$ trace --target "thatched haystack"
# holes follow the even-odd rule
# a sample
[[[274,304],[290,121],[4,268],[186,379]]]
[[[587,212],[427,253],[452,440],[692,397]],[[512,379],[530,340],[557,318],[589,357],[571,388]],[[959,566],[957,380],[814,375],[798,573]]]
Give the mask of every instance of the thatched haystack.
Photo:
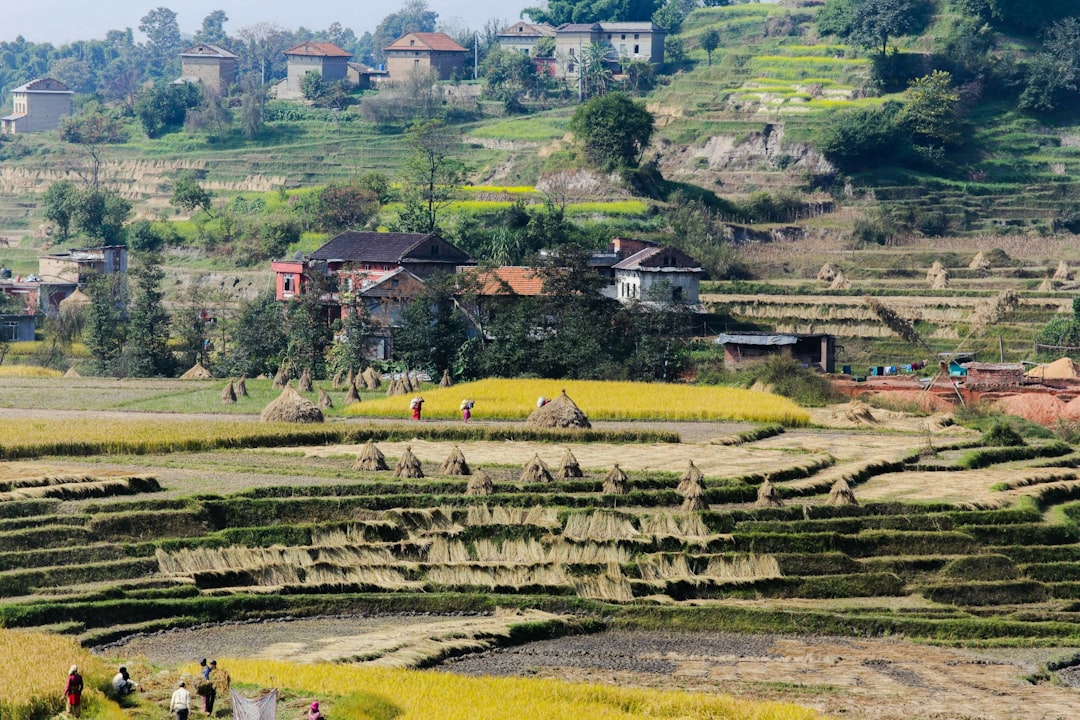
[[[355,383],[350,385],[345,397],[344,402],[346,405],[360,402],[361,399],[356,386]]]
[[[830,290],[845,290],[851,288],[851,284],[842,271],[840,271],[833,280],[830,285]]]
[[[411,394],[410,387],[406,378],[402,377],[393,380],[389,383],[386,395],[389,396],[394,396]]]
[[[1054,281],[1050,278],[1045,278],[1038,287],[1036,291],[1043,292],[1051,292],[1055,290],[1055,285]]]
[[[450,374],[449,369],[444,369],[441,379],[438,386],[440,388],[447,388],[453,386],[453,381]]]
[[[933,283],[940,274],[947,271],[939,260],[935,260],[931,267],[928,270],[926,276],[926,281],[929,283]]]
[[[991,262],[982,251],[979,251],[972,260],[969,265],[969,269],[984,272],[990,270],[992,266]]]
[[[373,440],[369,439],[357,456],[352,469],[359,471],[382,471],[389,470],[382,452],[378,449]]]
[[[684,494],[691,484],[703,485],[704,479],[703,473],[696,466],[692,460],[689,460],[687,468],[680,478],[677,490],[680,494]]]
[[[312,374],[309,368],[305,368],[301,374],[299,379],[297,388],[299,392],[310,392],[314,391]]]
[[[931,284],[931,288],[937,290],[947,289],[950,285],[949,274],[947,270],[944,270],[934,278]]]
[[[845,412],[845,417],[852,422],[864,424],[878,424],[879,420],[872,413],[870,407],[866,404],[859,401],[853,401]]]
[[[263,422],[316,423],[324,422],[324,418],[320,409],[313,403],[302,396],[290,386],[286,385],[277,399],[273,401],[263,409],[260,417]]]
[[[275,389],[283,389],[287,384],[290,378],[289,374],[284,365],[279,367],[279,368],[273,379],[272,387]]]
[[[838,270],[831,262],[826,262],[819,270],[816,277],[817,281],[832,283],[837,276]]]
[[[471,496],[485,496],[493,494],[493,482],[486,472],[479,468],[475,473],[472,474],[468,483],[465,494]]]
[[[551,482],[553,479],[547,467],[537,454],[530,461],[523,466],[523,472],[518,480],[523,483],[530,483]]]
[[[353,369],[350,366],[346,379],[345,378],[346,387],[353,385],[356,381],[356,375]]]
[[[763,507],[781,507],[783,503],[778,490],[767,477],[758,489],[757,498],[755,505]]]
[[[223,404],[235,404],[237,401],[237,396],[235,391],[233,382],[230,380],[224,388],[221,394],[221,400]]]
[[[561,462],[560,467],[556,475],[557,479],[564,480],[583,477],[583,473],[577,460],[570,449],[567,449],[566,453]]]
[[[317,407],[324,409],[333,408],[333,402],[331,398],[324,388],[320,387],[318,391]]]
[[[241,397],[250,397],[246,385],[246,375],[241,375],[234,385],[234,390],[238,398]]]
[[[689,481],[681,493],[684,499],[680,509],[684,512],[690,512],[709,509],[705,497],[705,492],[703,480]]]
[[[411,448],[407,446],[403,454],[399,459],[394,471],[394,476],[400,478],[423,478],[424,476],[419,459],[412,453]]]
[[[211,379],[212,375],[199,361],[194,366],[180,376],[180,380],[200,380]]]
[[[381,385],[381,379],[378,372],[375,371],[373,367],[369,366],[363,371],[362,375],[366,387],[371,390],[378,389]]]
[[[77,315],[81,312],[84,307],[92,304],[92,299],[80,290],[77,289],[59,303],[58,309],[62,317],[66,318]]]
[[[467,476],[472,473],[460,449],[455,445],[451,453],[440,467],[440,474],[451,476]]]
[[[1068,281],[1072,279],[1072,273],[1068,264],[1065,260],[1061,260],[1058,265],[1052,277],[1053,280],[1064,281]]]
[[[332,388],[339,389],[345,386],[343,379],[344,375],[342,371],[338,371],[333,377],[332,382]]]
[[[533,411],[526,420],[526,425],[532,427],[555,428],[592,428],[588,418],[568,396],[563,389],[560,394],[549,402]]]
[[[76,370],[75,366],[71,366],[64,374],[64,378],[78,378],[82,377],[80,373]]]
[[[839,478],[833,485],[830,491],[826,504],[835,506],[844,505],[858,505],[853,491],[845,478]]]
[[[624,473],[616,462],[613,468],[604,478],[602,489],[605,494],[614,495],[625,495],[628,490],[628,476]]]

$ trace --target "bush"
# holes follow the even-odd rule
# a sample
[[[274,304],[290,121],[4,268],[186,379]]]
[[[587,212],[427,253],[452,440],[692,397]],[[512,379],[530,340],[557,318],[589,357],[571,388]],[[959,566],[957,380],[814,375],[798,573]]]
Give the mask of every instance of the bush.
[[[775,355],[759,363],[755,363],[739,373],[744,387],[750,387],[757,383],[771,387],[773,392],[791,399],[803,406],[824,406],[835,398],[835,393],[829,380],[814,370],[802,367],[795,359],[786,356]]]
[[[1023,437],[1010,425],[1006,423],[998,421],[993,424],[982,436],[980,441],[983,445],[990,446],[1010,447],[1013,446],[1022,446],[1027,444]]]
[[[877,108],[857,108],[836,113],[823,125],[817,145],[819,150],[839,169],[850,172],[879,167],[882,163],[883,158],[895,158],[904,144],[904,134],[899,129],[897,118],[902,106],[898,103],[890,101]]]

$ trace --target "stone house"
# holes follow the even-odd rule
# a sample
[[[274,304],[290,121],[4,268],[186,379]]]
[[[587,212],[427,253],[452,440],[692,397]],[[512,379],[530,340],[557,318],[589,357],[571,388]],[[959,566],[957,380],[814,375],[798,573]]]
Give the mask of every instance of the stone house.
[[[556,29],[548,23],[542,23],[536,24],[520,21],[498,32],[497,41],[502,48],[509,51],[522,53],[528,55],[533,55],[535,46],[540,39],[546,37],[555,38]]]
[[[287,58],[287,76],[275,85],[273,92],[276,99],[289,100],[303,100],[302,83],[303,77],[309,72],[313,71],[321,75],[324,82],[329,83],[348,80],[348,63],[352,55],[334,44],[327,42],[306,42],[284,52]]]
[[[226,49],[210,44],[199,44],[184,51],[180,54],[182,67],[180,81],[197,82],[223,96],[228,94],[229,88],[235,83],[238,57]]]
[[[57,129],[61,118],[72,114],[72,98],[74,94],[63,82],[50,78],[41,78],[12,89],[13,113],[0,119],[0,131],[13,134],[22,133],[42,132]]]
[[[661,300],[695,306],[699,304],[700,278],[705,272],[697,261],[675,247],[657,245],[653,243],[617,237],[612,240],[604,251],[595,253],[589,258],[589,265],[607,279],[608,284],[601,293],[623,303],[656,301]],[[658,293],[663,293],[664,297],[658,297]]]
[[[391,81],[398,82],[403,80],[415,71],[430,68],[436,71],[440,80],[448,80],[456,73],[462,75],[468,50],[443,33],[410,32],[400,37],[384,49],[387,59],[387,69]]]
[[[555,37],[556,51],[555,76],[575,81],[580,73],[580,57],[591,44],[600,44],[606,48],[605,60],[613,72],[618,72],[622,60],[640,60],[658,65],[664,62],[664,43],[667,31],[651,22],[600,22],[589,24],[564,24],[556,29]]]

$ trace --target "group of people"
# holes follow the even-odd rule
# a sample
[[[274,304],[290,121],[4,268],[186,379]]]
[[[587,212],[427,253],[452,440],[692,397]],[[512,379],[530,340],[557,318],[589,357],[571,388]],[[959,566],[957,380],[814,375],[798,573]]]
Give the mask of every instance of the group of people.
[[[413,397],[410,403],[410,409],[412,413],[412,419],[417,421],[421,420],[422,409],[425,399],[420,395]],[[462,418],[465,423],[469,422],[472,415],[471,411],[474,406],[475,401],[471,399],[463,399],[458,409],[462,412]]]
[[[67,713],[73,717],[77,718],[81,717],[82,698],[84,687],[84,681],[77,665],[70,666],[63,697],[66,704]],[[138,685],[131,678],[126,667],[121,666],[112,680],[114,690],[118,696],[128,695],[138,689]]]

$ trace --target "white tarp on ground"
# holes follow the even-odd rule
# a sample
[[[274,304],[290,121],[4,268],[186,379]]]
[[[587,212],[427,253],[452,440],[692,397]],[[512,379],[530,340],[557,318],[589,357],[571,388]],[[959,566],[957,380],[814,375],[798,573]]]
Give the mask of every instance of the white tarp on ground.
[[[235,690],[230,690],[234,716],[235,720],[276,720],[277,692],[276,688],[260,698],[250,699],[238,694]]]

